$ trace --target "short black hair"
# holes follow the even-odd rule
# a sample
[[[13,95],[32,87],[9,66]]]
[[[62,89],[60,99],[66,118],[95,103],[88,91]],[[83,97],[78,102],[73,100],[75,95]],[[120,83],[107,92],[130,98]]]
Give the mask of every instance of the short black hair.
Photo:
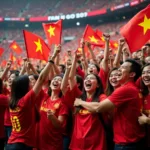
[[[131,68],[130,72],[134,72],[136,74],[134,78],[134,82],[135,81],[141,76],[141,64],[136,61],[137,60],[132,59],[128,59],[124,62],[128,62],[131,63]]]
[[[146,44],[144,45],[150,47],[150,43],[148,43]]]

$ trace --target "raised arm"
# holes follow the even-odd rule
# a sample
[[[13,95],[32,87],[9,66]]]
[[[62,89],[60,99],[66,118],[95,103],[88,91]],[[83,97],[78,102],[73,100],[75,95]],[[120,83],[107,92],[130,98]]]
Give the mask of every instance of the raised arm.
[[[69,76],[69,84],[71,89],[73,89],[73,88],[76,84],[76,68],[77,58],[77,54],[76,52],[73,60],[72,65]]]
[[[8,61],[4,70],[0,77],[0,79],[4,80],[6,78],[6,74],[7,75],[9,70],[10,70],[11,65],[11,61]]]
[[[103,68],[103,69],[106,73],[108,71],[108,67],[109,53],[109,45],[110,35],[103,34],[105,40],[105,44],[104,57],[101,63],[101,66],[99,67]]]
[[[64,96],[67,90],[67,87],[69,78],[69,74],[71,69],[71,64],[69,63],[67,63],[66,66],[65,74],[64,75],[61,86],[61,90],[63,94]]]
[[[120,65],[121,54],[123,47],[125,43],[125,39],[123,38],[121,39],[119,39],[118,44],[119,44],[117,53],[115,57],[115,59],[113,63],[113,67],[119,67]]]
[[[53,55],[50,60],[49,60],[47,64],[40,74],[38,79],[33,88],[33,92],[34,91],[37,96],[38,94],[42,88],[42,86],[47,77],[48,76],[52,66],[54,63],[54,59],[55,59],[57,54],[60,49],[60,45],[56,47],[55,46],[55,50]]]

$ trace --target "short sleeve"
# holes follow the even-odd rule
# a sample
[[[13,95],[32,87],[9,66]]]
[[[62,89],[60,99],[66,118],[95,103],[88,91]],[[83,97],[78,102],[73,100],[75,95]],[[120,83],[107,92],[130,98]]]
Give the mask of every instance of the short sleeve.
[[[138,98],[138,93],[136,89],[135,88],[125,87],[121,87],[117,89],[107,98],[117,107],[123,104]]]
[[[80,67],[79,65],[77,69],[77,74],[83,78],[85,77],[85,73],[84,72]]]
[[[34,91],[32,90],[30,90],[24,97],[19,100],[18,105],[18,106],[23,107],[33,107],[35,104],[36,100],[36,96]]]
[[[63,99],[63,103],[67,105],[68,107],[72,109],[73,107],[73,103],[74,105],[75,98],[80,97],[82,93],[79,89],[77,85],[77,83],[72,90],[68,90],[64,96]]]

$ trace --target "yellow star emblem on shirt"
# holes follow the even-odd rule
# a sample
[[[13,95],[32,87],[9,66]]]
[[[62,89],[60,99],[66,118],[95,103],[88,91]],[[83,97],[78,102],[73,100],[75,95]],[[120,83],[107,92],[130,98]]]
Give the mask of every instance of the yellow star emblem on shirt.
[[[138,25],[142,27],[143,27],[144,31],[144,36],[149,28],[150,30],[150,19],[146,17],[148,16],[145,15],[144,17],[144,21],[139,24]]]
[[[42,55],[42,46],[39,38],[38,41],[34,41],[34,43],[35,43],[37,47],[36,48],[36,52],[40,51]]]
[[[50,33],[50,37],[55,36],[54,30],[55,32],[55,27],[50,26],[48,30],[46,30]]]
[[[17,45],[14,44],[13,47],[15,49],[17,49]]]
[[[93,36],[90,37],[89,35],[89,38],[91,42],[98,43],[98,40]]]

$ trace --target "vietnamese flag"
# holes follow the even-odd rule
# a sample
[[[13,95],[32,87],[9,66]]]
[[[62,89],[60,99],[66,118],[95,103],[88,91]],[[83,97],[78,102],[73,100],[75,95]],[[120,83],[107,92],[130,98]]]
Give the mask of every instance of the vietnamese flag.
[[[0,55],[1,57],[4,51],[4,49],[2,48],[0,48]]]
[[[97,29],[96,32],[96,33],[100,38],[103,43],[103,45],[105,45],[105,41],[103,36],[103,32]]]
[[[102,46],[103,44],[102,40],[101,39],[91,27],[92,26],[87,25],[85,30],[84,33],[83,38],[84,40],[89,42],[93,45],[98,46]]]
[[[127,24],[122,27],[120,32],[121,34],[126,40],[128,44],[129,48],[131,52],[131,53],[140,49],[150,38],[150,5],[147,6],[147,7],[135,15]]]
[[[18,54],[21,54],[22,52],[22,50],[20,46],[14,41],[9,45],[10,50],[11,49]]]
[[[23,30],[25,45],[26,45],[26,49],[28,58],[33,58],[43,60],[48,61],[48,58],[50,50],[44,41],[41,37],[28,31],[24,30]]]
[[[46,24],[44,23],[42,24],[44,29],[44,31],[48,40],[49,45],[51,46],[53,44],[57,44],[55,45],[61,44],[61,40],[62,30],[62,20],[60,20],[54,23],[50,23]]]
[[[12,54],[14,53],[10,53],[9,60],[11,60],[13,64],[14,61],[16,61],[16,57]]]
[[[115,49],[119,48],[118,47],[118,42],[111,40],[110,41],[110,48]]]

